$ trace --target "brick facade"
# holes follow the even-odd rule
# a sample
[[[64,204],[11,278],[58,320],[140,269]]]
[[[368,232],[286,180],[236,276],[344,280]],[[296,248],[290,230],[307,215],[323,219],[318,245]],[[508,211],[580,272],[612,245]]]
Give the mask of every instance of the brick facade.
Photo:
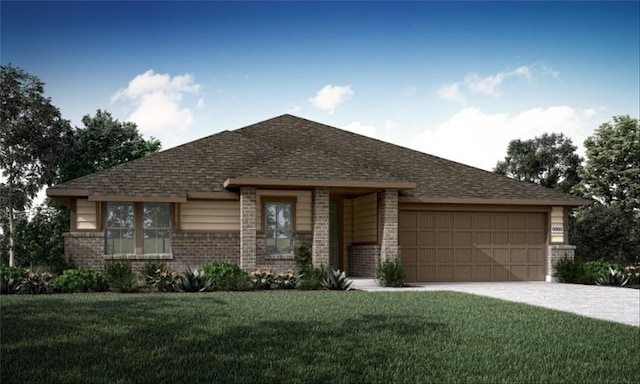
[[[553,244],[548,247],[547,268],[546,282],[557,282],[557,278],[555,275],[555,264],[559,260],[564,258],[573,259],[574,257],[576,246],[571,245]]]
[[[380,195],[378,207],[379,211],[381,239],[380,260],[383,261],[395,260],[398,256],[398,194],[397,190],[390,190],[388,189],[378,194]]]
[[[256,268],[256,253],[257,217],[256,213],[257,205],[257,193],[255,187],[242,187],[240,193],[240,209],[241,221],[240,244],[240,266],[246,270],[251,270]]]
[[[313,265],[318,266],[322,265],[329,266],[329,239],[330,235],[329,226],[330,221],[329,198],[329,188],[320,187],[313,190],[313,232],[312,253]]]
[[[64,234],[64,246],[66,259],[79,267],[96,270],[102,270],[104,261],[103,259],[105,243],[105,232],[70,232]]]
[[[380,262],[380,258],[381,246],[373,244],[371,245],[353,245],[348,247],[349,253],[348,261],[349,273],[350,276],[359,277],[374,277],[377,267]]]

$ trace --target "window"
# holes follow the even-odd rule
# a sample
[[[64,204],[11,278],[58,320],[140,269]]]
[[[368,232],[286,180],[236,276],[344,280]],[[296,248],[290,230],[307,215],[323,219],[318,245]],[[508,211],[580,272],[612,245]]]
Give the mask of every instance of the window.
[[[291,254],[293,247],[293,202],[272,202],[266,201],[264,204],[265,230],[267,254]]]
[[[108,202],[106,206],[105,243],[105,254],[110,255],[161,254],[171,254],[171,203],[138,203]]]
[[[171,212],[169,203],[145,203],[143,209],[143,254],[165,254],[170,253],[171,237]]]
[[[106,215],[106,254],[135,254],[135,224],[134,203],[108,203]]]

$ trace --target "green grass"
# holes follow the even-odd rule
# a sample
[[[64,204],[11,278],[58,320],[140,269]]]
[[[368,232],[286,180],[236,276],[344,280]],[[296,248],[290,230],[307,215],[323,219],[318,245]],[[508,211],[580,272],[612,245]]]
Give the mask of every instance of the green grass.
[[[1,383],[157,383],[224,382],[399,383],[452,382],[489,383],[578,382],[611,383],[638,382],[639,328],[539,308],[461,293],[438,292],[367,293],[361,292],[294,292],[178,294],[3,296],[0,301]]]

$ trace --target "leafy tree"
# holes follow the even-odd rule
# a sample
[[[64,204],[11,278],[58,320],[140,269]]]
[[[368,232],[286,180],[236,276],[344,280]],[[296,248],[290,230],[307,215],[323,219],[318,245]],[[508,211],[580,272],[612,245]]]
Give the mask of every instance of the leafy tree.
[[[609,122],[602,124],[584,143],[586,149],[587,161],[581,172],[582,180],[578,188],[582,192],[587,196],[594,198],[605,204],[620,204],[623,210],[640,209],[640,128],[638,119],[625,116],[613,116],[613,124]]]
[[[565,192],[569,192],[579,181],[578,170],[583,159],[575,153],[577,147],[573,145],[571,139],[566,137],[562,134],[549,134],[545,133],[541,136],[530,140],[513,140],[509,143],[505,160],[497,162],[494,172],[498,174],[505,175],[518,180],[530,182]]]
[[[56,179],[59,161],[66,148],[71,132],[70,123],[61,117],[60,112],[44,94],[44,83],[34,76],[15,66],[0,66],[0,168],[4,179],[0,184],[0,207],[8,219],[9,255],[9,265],[14,266],[14,213],[23,211],[30,206],[33,199],[42,187],[51,183]]]
[[[121,122],[113,118],[109,112],[97,110],[95,116],[85,115],[82,119],[85,128],[76,128],[73,135],[73,143],[60,168],[60,183],[102,170],[157,152],[161,147],[160,141],[152,137],[147,141],[139,134],[136,124],[131,122]]]

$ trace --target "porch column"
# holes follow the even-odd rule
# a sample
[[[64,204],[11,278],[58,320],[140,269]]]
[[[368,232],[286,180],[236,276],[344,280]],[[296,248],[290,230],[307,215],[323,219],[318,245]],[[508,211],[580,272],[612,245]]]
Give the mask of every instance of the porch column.
[[[381,194],[380,205],[381,227],[381,237],[380,262],[395,260],[398,256],[398,194],[397,190],[391,189],[387,189],[380,193]]]
[[[241,187],[240,194],[240,211],[241,219],[240,242],[240,267],[246,270],[256,269],[256,223],[257,195],[255,187]]]
[[[318,266],[322,265],[329,266],[329,240],[330,236],[329,229],[330,218],[329,203],[329,189],[324,187],[319,187],[313,190],[313,232],[312,255],[313,265]]]

